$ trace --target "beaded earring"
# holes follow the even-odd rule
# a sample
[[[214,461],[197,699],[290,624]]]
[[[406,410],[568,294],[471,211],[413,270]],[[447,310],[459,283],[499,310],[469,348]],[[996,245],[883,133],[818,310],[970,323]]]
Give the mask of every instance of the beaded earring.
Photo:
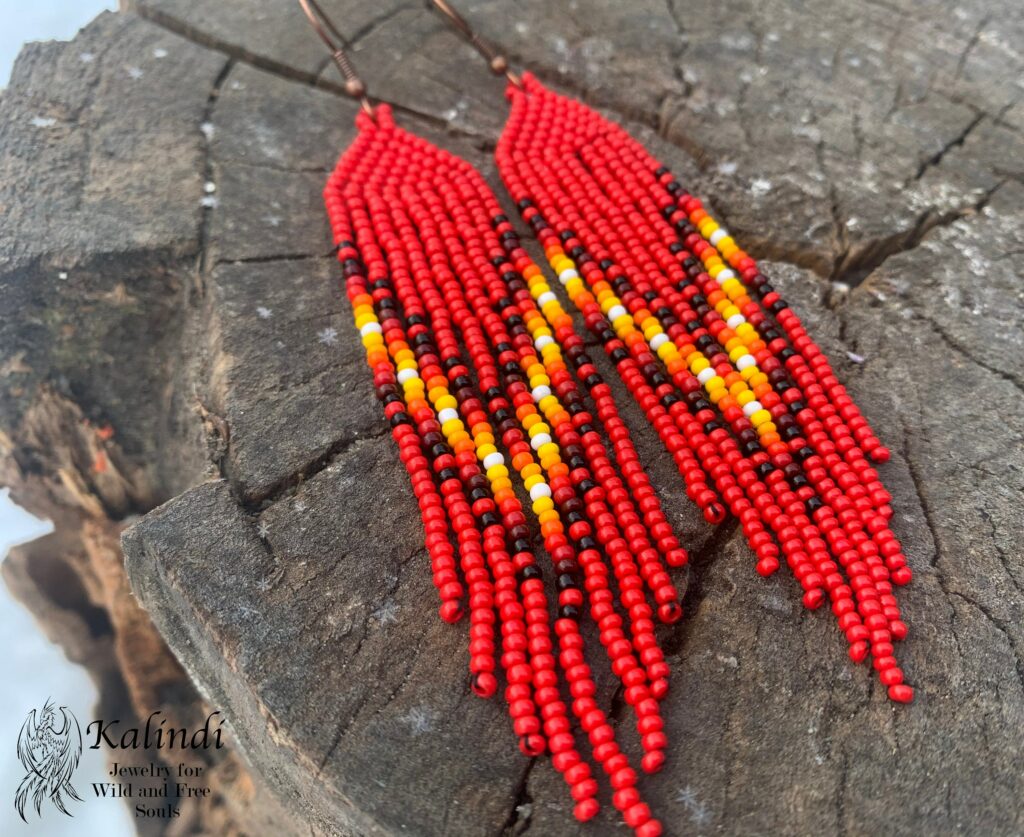
[[[521,215],[543,247],[551,267],[679,466],[690,496],[712,520],[722,502],[739,521],[763,577],[776,572],[782,556],[803,588],[803,605],[814,610],[828,600],[849,643],[849,656],[858,664],[869,656],[892,701],[909,702],[914,695],[895,659],[893,643],[907,634],[892,588],[912,579],[901,545],[889,527],[891,497],[870,462],[887,462],[889,455],[790,306],[781,297],[752,259],[668,170],[622,129],[580,102],[553,92],[530,74],[511,75],[505,60],[474,34],[467,22],[444,0],[432,2],[508,82],[509,116],[495,152],[500,176]],[[510,253],[520,246],[515,234],[502,234],[501,242]],[[491,225],[504,230],[508,222],[496,213]]]
[[[396,125],[389,105],[372,103],[340,44],[343,38],[314,0],[298,0],[344,77],[346,92],[361,102],[356,136],[327,180],[324,196],[338,259],[376,390],[418,501],[442,619],[456,623],[468,608],[470,686],[477,695],[490,698],[498,689],[497,670],[505,672],[504,694],[522,753],[532,757],[547,751],[569,786],[577,819],[587,821],[599,811],[597,781],[577,748],[573,730],[585,732],[592,756],[610,778],[613,804],[639,837],[656,837],[663,831],[636,789],[638,775],[617,743],[615,729],[599,705],[579,622],[588,611],[634,716],[643,754],[639,766],[647,773],[661,769],[667,744],[659,703],[668,690],[669,669],[654,632],[656,619],[671,624],[683,615],[668,568],[684,566],[688,556],[675,537],[619,413],[611,390],[587,355],[582,337],[524,248],[483,177],[468,163]],[[512,485],[514,470],[544,542],[557,590],[557,615],[552,624],[542,570],[535,555],[526,507]],[[705,478],[689,448],[679,444],[676,459],[695,487]],[[724,514],[707,488],[696,491],[712,521]]]

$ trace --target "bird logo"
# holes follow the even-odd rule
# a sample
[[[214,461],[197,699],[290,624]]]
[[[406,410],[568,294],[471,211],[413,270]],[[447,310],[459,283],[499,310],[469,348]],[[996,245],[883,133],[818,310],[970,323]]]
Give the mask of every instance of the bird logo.
[[[78,765],[82,750],[81,730],[75,715],[65,706],[55,707],[48,699],[39,713],[34,708],[28,715],[20,732],[17,743],[17,755],[27,772],[18,787],[15,797],[15,808],[26,823],[25,808],[30,796],[36,812],[40,817],[43,801],[47,798],[64,814],[72,816],[65,806],[63,795],[82,802],[71,783],[71,778]]]

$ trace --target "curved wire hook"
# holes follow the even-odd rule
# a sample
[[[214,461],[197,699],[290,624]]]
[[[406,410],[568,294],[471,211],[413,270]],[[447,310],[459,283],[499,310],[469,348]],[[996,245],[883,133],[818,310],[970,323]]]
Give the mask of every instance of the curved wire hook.
[[[488,62],[492,72],[497,75],[503,75],[513,84],[518,87],[523,87],[520,77],[510,70],[507,58],[478,36],[466,19],[445,0],[430,0],[433,6],[443,14],[447,19]]]
[[[361,106],[368,115],[373,116],[374,111],[367,95],[365,84],[359,76],[342,46],[346,40],[316,0],[298,0],[299,4],[315,31],[330,51],[334,61],[345,80],[345,93],[359,101]]]

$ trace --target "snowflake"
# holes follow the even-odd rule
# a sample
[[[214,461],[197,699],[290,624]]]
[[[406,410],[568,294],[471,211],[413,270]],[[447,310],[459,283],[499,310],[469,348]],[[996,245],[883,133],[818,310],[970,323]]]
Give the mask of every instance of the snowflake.
[[[677,801],[689,809],[697,804],[696,792],[688,785],[680,791],[677,797]]]
[[[419,735],[431,731],[433,727],[433,713],[421,707],[412,707],[408,713],[400,719],[407,723],[411,728],[414,734]]]
[[[131,66],[127,68],[126,67],[129,77],[135,80],[141,79],[144,74],[142,69],[136,66]]]
[[[399,607],[393,600],[388,599],[377,608],[371,615],[382,626],[395,623],[397,622],[397,614]]]
[[[677,802],[681,803],[690,813],[691,819],[696,826],[700,827],[705,826],[710,822],[711,814],[706,805],[698,801],[696,792],[691,786],[687,785],[677,794]]]
[[[258,306],[256,309],[257,315],[262,319],[269,319],[272,314],[272,309],[262,306]]]
[[[865,357],[851,351],[847,351],[847,356],[853,363],[860,364],[865,361]]]
[[[207,121],[202,123],[200,126],[200,130],[208,142],[213,138],[216,129],[212,123]]]
[[[204,195],[200,200],[201,205],[206,208],[215,208],[219,205],[219,201],[216,196],[208,195]]]
[[[294,504],[293,509],[300,514],[305,512],[308,507],[305,502],[301,500],[297,500]]]
[[[36,116],[31,119],[31,123],[33,127],[42,128],[51,127],[56,124],[56,119],[52,118],[40,117]]]
[[[257,582],[256,587],[260,592],[268,592],[272,587],[272,583],[269,577],[263,577]]]
[[[705,826],[710,822],[711,816],[710,812],[704,804],[699,803],[691,808],[691,818],[695,825],[699,827]]]
[[[211,181],[204,182],[204,190],[207,194],[211,194],[215,192],[217,187],[215,183]]]
[[[275,228],[279,226],[282,220],[280,216],[272,215],[268,215],[263,217],[263,221],[270,226]]]
[[[66,280],[68,277],[68,272],[66,271],[59,271],[58,274],[58,278],[62,280]]]
[[[751,192],[756,196],[763,196],[767,194],[772,190],[773,186],[772,181],[762,178],[757,178],[751,181],[750,188]]]
[[[89,63],[93,62],[95,58],[95,54],[91,52],[82,52],[79,56],[80,61],[83,63]]]
[[[328,327],[318,332],[318,341],[326,345],[333,345],[337,343],[338,334],[336,329],[332,327]]]
[[[257,530],[257,534],[258,534],[260,538],[265,540],[269,535],[270,529],[268,525],[265,521],[261,521]]]
[[[738,166],[735,162],[729,161],[723,161],[717,165],[718,172],[724,175],[733,175],[737,170]]]
[[[168,54],[168,50],[161,48],[157,48],[153,50],[154,57],[160,59],[166,57]]]

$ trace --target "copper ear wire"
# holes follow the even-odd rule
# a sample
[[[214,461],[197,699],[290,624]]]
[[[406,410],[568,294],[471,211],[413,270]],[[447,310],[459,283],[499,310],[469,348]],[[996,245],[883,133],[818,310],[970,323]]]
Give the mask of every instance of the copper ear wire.
[[[518,87],[523,87],[519,76],[510,70],[507,59],[477,35],[467,21],[445,0],[430,0],[433,6],[442,13],[451,25],[458,30],[475,49],[487,60],[492,72],[497,75],[503,75],[513,84]]]
[[[366,92],[365,84],[359,76],[342,46],[345,39],[316,0],[298,0],[303,11],[317,34],[326,45],[345,81],[344,89],[347,94],[360,102],[361,108],[372,117],[374,112]]]

